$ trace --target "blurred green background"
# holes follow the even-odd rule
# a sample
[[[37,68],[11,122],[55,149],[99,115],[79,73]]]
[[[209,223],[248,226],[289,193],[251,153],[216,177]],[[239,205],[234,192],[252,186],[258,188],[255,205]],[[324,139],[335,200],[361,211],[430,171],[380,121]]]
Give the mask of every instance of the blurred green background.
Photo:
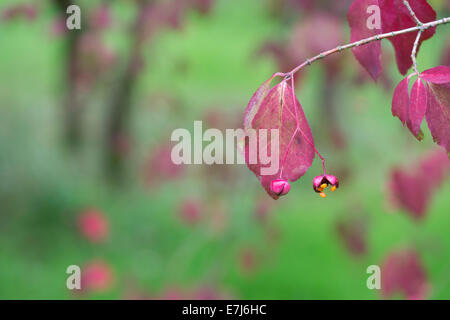
[[[294,26],[303,22],[310,13],[298,7],[277,10],[276,1],[248,0],[216,0],[206,15],[195,9],[183,10],[181,26],[160,28],[142,44],[142,64],[135,76],[124,132],[116,155],[123,164],[112,169],[123,171],[119,176],[106,170],[108,154],[105,137],[115,93],[129,61],[136,31],[131,28],[139,12],[135,1],[109,1],[110,24],[98,38],[114,53],[115,59],[100,76],[78,91],[83,101],[79,141],[74,145],[65,138],[67,87],[67,45],[72,31],[61,34],[51,33],[60,10],[50,1],[40,1],[36,17],[32,20],[22,17],[0,21],[0,299],[53,299],[94,298],[119,299],[131,297],[168,298],[188,295],[203,289],[216,296],[243,299],[379,299],[379,291],[366,288],[366,267],[380,264],[391,249],[413,245],[420,252],[431,288],[430,298],[450,299],[450,186],[448,182],[434,195],[425,218],[417,223],[401,209],[389,209],[387,184],[391,167],[411,164],[425,152],[436,147],[424,123],[425,140],[419,143],[391,114],[390,106],[394,87],[402,78],[396,67],[391,43],[383,42],[384,54],[390,57],[385,65],[386,85],[368,81],[350,51],[342,53],[337,81],[332,82],[333,120],[327,114],[327,64],[319,62],[304,70],[296,92],[311,126],[318,149],[327,158],[328,171],[340,177],[341,187],[324,200],[312,191],[312,178],[320,174],[321,164],[317,158],[305,176],[293,184],[289,195],[277,201],[272,201],[245,165],[187,166],[175,175],[177,169],[154,165],[160,149],[171,145],[170,134],[176,128],[193,129],[193,120],[203,120],[215,127],[239,125],[247,103],[255,90],[275,71],[282,71],[273,55],[260,52],[265,42],[275,40],[287,46]],[[76,294],[66,288],[66,268],[70,265],[86,266],[93,261],[104,261],[112,275],[107,288]],[[433,38],[423,43],[418,56],[419,68],[424,70],[439,64],[448,41],[448,26],[441,26]],[[339,222],[356,216],[364,220],[365,251],[357,255],[350,253],[336,227]],[[109,226],[106,239],[94,243],[80,233],[79,216],[87,210],[101,211]],[[340,22],[345,43],[350,38],[344,9],[328,9],[334,1],[324,1],[320,13],[333,14]],[[99,6],[101,1],[78,1],[82,9],[83,32],[87,33],[88,12]],[[446,14],[443,1],[432,1],[440,17]],[[0,11],[24,1],[2,0]],[[194,219],[187,208],[186,201],[194,201]],[[333,142],[338,134],[346,143]],[[321,37],[316,33],[304,39]]]

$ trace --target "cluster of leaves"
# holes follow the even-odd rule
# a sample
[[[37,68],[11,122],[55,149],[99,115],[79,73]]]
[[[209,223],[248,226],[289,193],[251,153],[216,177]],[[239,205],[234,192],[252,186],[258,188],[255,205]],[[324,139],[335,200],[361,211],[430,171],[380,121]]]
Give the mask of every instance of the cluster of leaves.
[[[416,22],[404,4],[402,0],[355,0],[349,9],[348,16],[348,20],[351,31],[351,41],[353,42],[382,33],[388,33],[405,29],[416,26]],[[382,71],[381,57],[382,53],[381,42],[377,41],[351,49],[359,63],[367,70],[375,81]],[[417,34],[417,32],[412,32],[389,38],[394,48],[398,67],[401,74],[405,75],[413,64],[411,54]],[[410,2],[411,7],[420,21],[424,23],[436,20],[436,13],[426,0],[418,0]],[[366,13],[367,8],[374,5],[380,7],[381,24],[380,29],[367,27],[368,17]],[[418,46],[419,48],[423,41],[431,38],[435,33],[435,28],[430,28],[424,31],[420,38]]]
[[[398,249],[393,251],[386,257],[381,266],[382,277],[381,278],[381,293],[384,299],[391,298],[397,294],[401,294],[410,300],[421,300],[426,298],[430,294],[431,287],[428,281],[428,277],[418,252],[414,249],[410,248]]]
[[[420,128],[422,122],[425,116],[434,141],[450,152],[450,67],[444,66],[440,66],[421,72],[414,83],[410,93],[409,88],[410,79],[413,75],[408,76],[403,80],[399,84],[395,90],[392,102],[392,114],[400,119],[403,125],[407,125],[412,134],[419,140],[422,140],[423,134]]]

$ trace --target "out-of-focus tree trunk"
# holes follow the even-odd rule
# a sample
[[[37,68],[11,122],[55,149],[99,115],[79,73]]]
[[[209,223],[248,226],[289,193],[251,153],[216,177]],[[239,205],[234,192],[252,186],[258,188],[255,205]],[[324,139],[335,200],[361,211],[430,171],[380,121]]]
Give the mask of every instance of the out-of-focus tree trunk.
[[[130,51],[130,55],[124,73],[113,89],[112,100],[107,116],[106,132],[105,155],[105,168],[108,176],[117,182],[123,177],[124,163],[126,156],[126,152],[121,148],[121,144],[129,139],[127,124],[131,108],[132,98],[133,92],[142,61],[142,56],[141,56],[144,39],[143,21],[146,7],[152,1],[140,0],[138,3],[139,7],[132,35],[132,43]]]
[[[82,105],[79,94],[77,91],[76,83],[79,61],[78,49],[83,28],[80,30],[68,30],[66,34],[66,49],[65,59],[66,95],[64,105],[64,139],[67,145],[72,149],[76,149],[80,146],[82,130],[81,125],[81,119]],[[72,3],[68,0],[54,0],[55,5],[58,7],[61,17],[66,17],[66,10]]]
[[[80,146],[81,142],[82,129],[81,122],[82,104],[80,100],[81,99],[76,87],[76,77],[78,61],[78,53],[77,51],[81,30],[75,30],[70,32],[68,42],[68,59],[67,63],[68,85],[68,89],[67,100],[65,106],[65,133],[67,144],[72,147],[77,148]]]

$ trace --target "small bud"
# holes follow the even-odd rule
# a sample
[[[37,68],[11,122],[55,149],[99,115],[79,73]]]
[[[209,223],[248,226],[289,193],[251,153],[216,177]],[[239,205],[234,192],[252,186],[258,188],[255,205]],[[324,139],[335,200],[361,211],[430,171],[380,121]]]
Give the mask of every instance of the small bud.
[[[272,192],[276,194],[278,196],[282,196],[287,194],[290,190],[290,185],[288,181],[283,179],[276,179],[271,182],[271,186],[270,187]]]

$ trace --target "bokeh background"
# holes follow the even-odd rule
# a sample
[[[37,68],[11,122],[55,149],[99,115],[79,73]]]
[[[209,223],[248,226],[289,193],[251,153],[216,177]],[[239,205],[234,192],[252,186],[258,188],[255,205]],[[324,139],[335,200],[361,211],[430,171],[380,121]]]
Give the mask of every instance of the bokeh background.
[[[276,71],[286,71],[323,50],[348,42],[350,36],[345,16],[351,1],[299,1],[295,0],[73,1],[81,7],[82,31],[68,31],[64,28],[68,1],[35,1],[1,0],[0,11],[0,299],[123,299],[132,298],[165,299],[191,298],[278,299],[309,299],[450,298],[450,185],[443,175],[431,183],[430,190],[412,196],[412,202],[423,196],[425,205],[415,211],[398,204],[392,185],[393,170],[414,171],[427,155],[442,152],[434,143],[424,122],[425,140],[419,143],[391,114],[390,107],[394,87],[401,79],[390,42],[383,42],[385,72],[375,85],[349,51],[315,64],[299,74],[296,91],[312,129],[318,149],[326,158],[329,172],[339,177],[342,186],[324,200],[312,191],[312,179],[322,171],[318,158],[304,177],[292,184],[290,194],[276,202],[267,196],[255,176],[244,165],[176,166],[170,162],[171,132],[178,127],[193,130],[193,120],[203,120],[205,128],[240,128],[246,104],[258,86]],[[418,56],[420,71],[449,62],[449,26],[441,26],[433,38],[424,42]],[[373,264],[386,267],[390,275],[382,290],[368,290],[366,268]],[[82,272],[82,291],[70,291],[66,287],[68,265],[80,265]],[[440,17],[450,15],[448,1],[430,1]],[[407,183],[414,190],[422,190],[423,181],[418,178]]]

